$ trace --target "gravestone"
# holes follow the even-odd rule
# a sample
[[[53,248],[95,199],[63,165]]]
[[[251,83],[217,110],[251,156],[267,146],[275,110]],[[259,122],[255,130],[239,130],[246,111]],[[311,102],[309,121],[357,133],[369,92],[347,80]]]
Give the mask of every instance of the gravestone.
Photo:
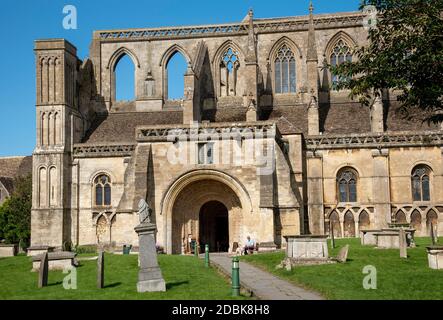
[[[38,287],[41,288],[46,287],[48,283],[48,253],[46,252],[44,252],[40,262],[39,278],[38,283]]]
[[[102,250],[101,249],[98,255],[97,266],[97,288],[101,289],[104,288],[104,251]]]
[[[400,228],[399,233],[399,241],[400,257],[403,258],[407,258],[407,242],[405,230],[402,228]]]
[[[341,248],[336,258],[337,261],[341,263],[345,263],[347,260],[347,258],[349,250],[349,245],[344,246],[346,247]]]
[[[158,264],[156,247],[155,236],[157,229],[155,224],[151,223],[150,214],[151,216],[151,211],[146,201],[142,199],[139,203],[139,211],[138,211],[140,223],[135,229],[139,238],[139,252],[140,268],[138,277],[137,290],[139,292],[149,292],[166,291],[166,286],[160,269]]]

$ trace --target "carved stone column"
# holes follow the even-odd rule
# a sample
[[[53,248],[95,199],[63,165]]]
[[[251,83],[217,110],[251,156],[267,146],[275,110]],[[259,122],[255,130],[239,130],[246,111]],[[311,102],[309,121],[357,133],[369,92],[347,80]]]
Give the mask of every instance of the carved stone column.
[[[376,149],[372,150],[373,164],[373,200],[372,198],[375,210],[375,228],[387,227],[387,225],[391,220],[391,205],[389,169],[389,149]]]
[[[324,234],[324,226],[323,181],[323,161],[321,152],[315,152],[307,151],[307,183],[308,195],[307,193],[308,203],[309,229],[312,234]]]

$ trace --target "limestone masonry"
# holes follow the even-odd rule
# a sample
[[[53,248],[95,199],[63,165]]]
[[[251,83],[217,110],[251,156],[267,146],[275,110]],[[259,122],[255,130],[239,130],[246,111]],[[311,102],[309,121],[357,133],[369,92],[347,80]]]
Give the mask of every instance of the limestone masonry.
[[[431,221],[443,232],[442,132],[438,126],[429,126],[422,121],[427,114],[416,114],[408,121],[397,104],[395,92],[387,92],[369,108],[349,99],[346,91],[335,92],[333,84],[339,79],[322,66],[326,63],[337,64],[353,60],[352,49],[367,42],[367,31],[363,25],[364,17],[360,12],[314,15],[312,7],[308,16],[255,20],[251,10],[241,23],[217,25],[100,31],[94,32],[89,57],[83,61],[78,58],[76,48],[64,39],[37,40],[35,44],[37,93],[36,102],[37,137],[33,158],[32,246],[47,245],[59,248],[70,241],[73,245],[99,244],[114,247],[131,244],[137,249],[138,202],[144,198],[152,210],[152,221],[157,227],[157,245],[163,247],[167,253],[179,254],[193,250],[191,243],[209,244],[212,251],[226,251],[244,243],[248,235],[258,243],[286,246],[284,237],[305,234],[326,235],[332,225],[336,237],[358,237],[360,229],[378,229],[387,227],[389,223],[410,223],[418,235],[427,235]],[[135,101],[116,101],[116,66],[125,54],[130,57],[135,67]],[[182,100],[168,100],[168,62],[174,54],[181,54],[187,61]]]

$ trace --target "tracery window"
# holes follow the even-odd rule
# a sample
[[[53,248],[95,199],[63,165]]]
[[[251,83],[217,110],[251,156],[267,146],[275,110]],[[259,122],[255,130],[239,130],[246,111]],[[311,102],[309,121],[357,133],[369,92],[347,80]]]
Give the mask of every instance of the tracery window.
[[[239,56],[238,52],[231,48],[228,48],[222,56],[220,64],[220,87],[221,93],[220,91],[221,96],[235,96],[236,94],[237,76],[237,72],[240,65],[239,60]]]
[[[357,173],[352,169],[348,168],[343,170],[338,174],[337,181],[339,197],[339,202],[357,202]]]
[[[413,201],[430,201],[430,170],[427,166],[421,165],[416,167],[415,167],[412,173],[411,178],[412,189]]]
[[[94,181],[95,199],[95,205],[98,206],[110,206],[111,204],[111,181],[108,175],[102,174],[97,177]]]
[[[296,63],[294,54],[290,48],[285,44],[280,47],[277,53],[274,63],[275,63],[275,93],[296,93]]]
[[[352,62],[353,57],[352,56],[352,52],[350,47],[345,41],[341,40],[339,40],[332,51],[331,55],[330,56],[330,64],[333,66],[337,66],[345,62]],[[332,74],[331,76],[332,80],[332,84],[336,84],[340,80],[339,76]]]

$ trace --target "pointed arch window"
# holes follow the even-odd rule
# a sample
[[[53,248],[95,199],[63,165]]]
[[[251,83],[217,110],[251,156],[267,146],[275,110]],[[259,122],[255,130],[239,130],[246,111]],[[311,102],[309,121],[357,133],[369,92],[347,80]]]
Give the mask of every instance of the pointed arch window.
[[[94,181],[95,201],[95,205],[98,206],[110,206],[111,204],[111,195],[112,191],[111,184],[111,180],[108,175],[102,174],[97,177]]]
[[[220,92],[221,96],[236,96],[237,75],[238,69],[240,65],[238,52],[230,47],[224,52],[221,58],[220,67]]]
[[[413,201],[430,201],[430,176],[431,170],[427,166],[422,165],[415,167],[412,173],[411,177],[412,191]]]
[[[284,43],[277,52],[277,54],[274,62],[275,66],[275,93],[296,93],[296,65],[295,56],[292,50]]]
[[[339,202],[344,202],[348,203],[357,202],[357,180],[358,182],[357,174],[354,170],[350,168],[346,168],[339,173],[337,177],[337,185],[339,196]]]
[[[339,40],[334,47],[331,53],[330,58],[330,64],[333,66],[337,66],[344,63],[345,62],[352,62],[353,60],[352,51],[349,45],[343,40]],[[340,81],[340,79],[338,75],[332,74],[331,76],[333,85]]]

